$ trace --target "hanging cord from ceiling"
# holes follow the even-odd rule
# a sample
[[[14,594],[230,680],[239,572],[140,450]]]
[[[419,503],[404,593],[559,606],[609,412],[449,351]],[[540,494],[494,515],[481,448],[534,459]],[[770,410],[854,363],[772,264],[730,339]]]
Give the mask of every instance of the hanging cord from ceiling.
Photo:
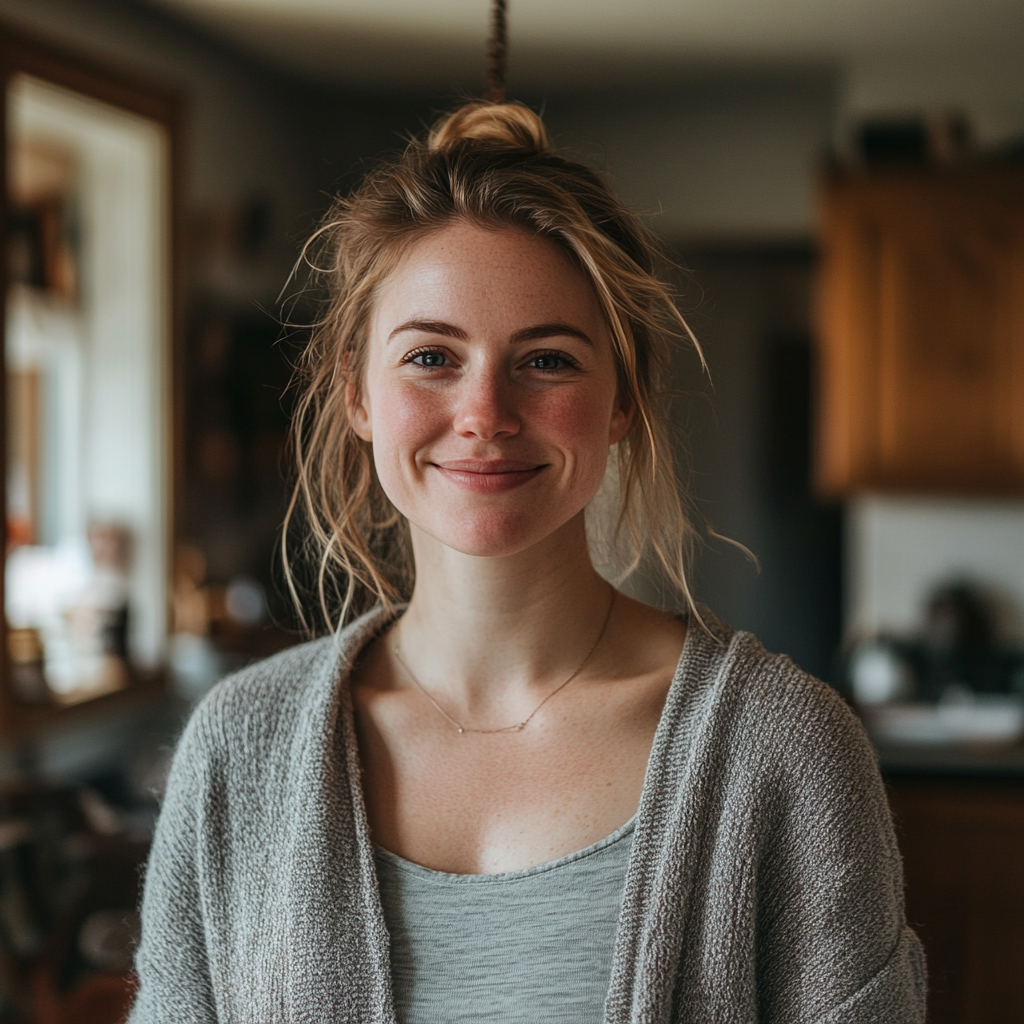
[[[491,34],[488,45],[488,60],[485,78],[485,97],[489,102],[501,103],[506,101],[507,52],[507,0],[493,0]]]

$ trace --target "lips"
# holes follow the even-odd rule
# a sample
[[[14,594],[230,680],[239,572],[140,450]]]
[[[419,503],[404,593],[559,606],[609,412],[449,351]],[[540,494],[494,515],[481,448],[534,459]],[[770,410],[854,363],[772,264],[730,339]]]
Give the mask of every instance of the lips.
[[[498,493],[516,488],[529,482],[545,469],[546,465],[528,461],[504,459],[488,460],[460,459],[431,464],[447,481],[463,489],[481,493]]]

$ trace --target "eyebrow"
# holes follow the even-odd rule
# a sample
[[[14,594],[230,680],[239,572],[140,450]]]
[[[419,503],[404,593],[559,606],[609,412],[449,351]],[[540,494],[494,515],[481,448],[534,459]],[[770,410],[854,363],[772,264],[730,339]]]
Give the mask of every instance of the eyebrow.
[[[441,321],[413,319],[402,323],[391,331],[388,337],[388,343],[398,335],[405,332],[412,331],[449,337],[461,340],[466,340],[468,336],[465,331],[454,325]]]
[[[576,337],[589,345],[593,346],[593,341],[585,332],[571,325],[560,322],[552,322],[528,327],[514,333],[511,339],[512,343],[539,340],[551,337],[559,336]]]
[[[560,336],[575,337],[592,346],[594,342],[584,331],[560,321],[535,325],[514,332],[510,339],[513,344]],[[401,333],[413,331],[453,338],[459,340],[467,340],[468,336],[463,329],[443,321],[414,319],[403,323],[392,330],[388,337],[388,343]]]

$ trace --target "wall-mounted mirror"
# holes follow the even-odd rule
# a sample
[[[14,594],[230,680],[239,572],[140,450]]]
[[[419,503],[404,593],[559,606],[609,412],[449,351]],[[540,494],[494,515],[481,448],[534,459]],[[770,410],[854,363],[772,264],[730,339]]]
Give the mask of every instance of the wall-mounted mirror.
[[[154,103],[97,73],[69,75],[63,63],[41,61],[16,48],[5,69],[6,232],[7,276],[4,326],[6,555],[3,596],[6,624],[5,729],[60,708],[130,688],[160,668],[166,654],[172,470],[172,348],[171,136],[167,119],[143,112]]]

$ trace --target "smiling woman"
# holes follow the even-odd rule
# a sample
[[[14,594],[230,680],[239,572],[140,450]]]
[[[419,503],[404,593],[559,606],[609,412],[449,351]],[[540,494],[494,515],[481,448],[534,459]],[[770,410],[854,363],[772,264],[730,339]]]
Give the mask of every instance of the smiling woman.
[[[187,1021],[576,1024],[580,1021],[775,1024],[918,1024],[923,1018],[924,971],[919,944],[904,920],[899,856],[873,754],[854,716],[830,689],[692,604],[684,575],[689,532],[668,449],[661,377],[674,344],[689,335],[655,269],[656,247],[594,173],[552,153],[538,117],[513,104],[469,104],[335,205],[319,237],[331,303],[308,348],[295,440],[299,476],[290,514],[305,512],[305,545],[319,564],[318,606],[335,633],[252,667],[217,686],[193,716],[176,754],[147,876],[133,1024]],[[622,595],[593,569],[585,519],[611,463],[620,481],[621,532],[634,560],[653,554],[677,586],[681,612],[673,616]]]

